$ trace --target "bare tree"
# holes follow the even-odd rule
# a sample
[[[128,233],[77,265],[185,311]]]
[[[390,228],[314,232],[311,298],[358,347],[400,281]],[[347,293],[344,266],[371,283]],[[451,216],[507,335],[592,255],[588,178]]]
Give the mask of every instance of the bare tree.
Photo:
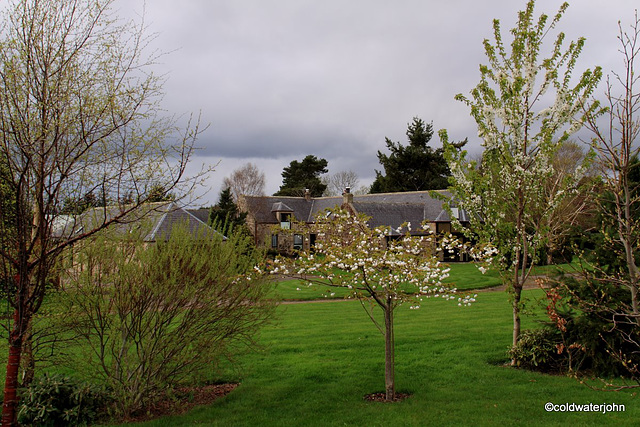
[[[578,143],[570,140],[563,143],[554,154],[551,162],[553,171],[547,178],[544,184],[544,193],[543,202],[539,208],[539,215],[541,226],[544,230],[546,255],[546,263],[551,264],[555,255],[561,255],[562,249],[568,245],[571,234],[578,227],[583,233],[592,227],[589,220],[592,216],[593,210],[593,201],[591,197],[591,191],[595,183],[594,175],[595,171],[591,163],[591,158]],[[576,185],[572,188],[567,189],[564,183],[568,180],[576,181]],[[560,191],[567,193],[564,197],[554,200]]]
[[[40,310],[50,282],[49,275],[61,251],[118,221],[147,200],[143,190],[155,184],[184,195],[190,182],[180,184],[198,132],[197,124],[180,133],[175,119],[162,117],[160,107],[163,80],[148,70],[158,55],[145,53],[150,38],[144,35],[144,23],[122,22],[114,17],[110,9],[113,0],[11,0],[5,10],[0,29],[0,155],[6,164],[9,193],[13,195],[10,212],[3,209],[0,215],[11,221],[12,233],[3,234],[0,255],[6,282],[4,291],[12,311],[7,317],[9,344],[2,417],[2,425],[14,425],[16,421],[18,375],[25,341],[34,315]],[[132,204],[120,205],[119,214],[108,217],[91,229],[81,229],[72,235],[54,234],[60,211],[65,198],[77,199],[92,191],[107,200],[122,200],[125,195],[134,195]],[[172,146],[165,142],[170,139],[176,141]]]
[[[359,178],[356,172],[350,170],[346,171],[341,171],[331,175],[322,178],[323,183],[328,186],[323,195],[326,196],[338,196],[342,194],[347,186],[348,187],[355,190],[359,182]]]
[[[603,187],[598,199],[600,210],[614,225],[615,233],[609,237],[621,248],[620,259],[624,259],[626,274],[613,276],[601,270],[601,277],[605,280],[627,289],[631,298],[630,310],[622,316],[640,326],[640,298],[638,294],[640,275],[637,263],[637,246],[640,241],[640,224],[637,211],[640,200],[640,190],[637,186],[640,126],[640,94],[638,87],[640,76],[635,68],[636,63],[640,58],[640,21],[636,10],[635,19],[630,32],[624,31],[620,23],[619,38],[621,45],[620,51],[624,60],[624,68],[622,74],[615,73],[607,79],[606,98],[607,113],[603,116],[590,115],[587,124],[594,136],[593,146],[597,154],[597,164],[601,169]]]
[[[260,196],[265,194],[265,173],[260,170],[257,166],[252,163],[247,163],[234,171],[230,177],[225,177],[223,181],[223,189],[229,188],[235,201],[237,201],[240,195],[249,195]]]

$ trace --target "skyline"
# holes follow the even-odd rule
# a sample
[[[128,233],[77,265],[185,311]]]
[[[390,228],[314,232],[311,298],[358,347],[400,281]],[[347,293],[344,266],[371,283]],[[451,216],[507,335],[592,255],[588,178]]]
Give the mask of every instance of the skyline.
[[[282,168],[311,154],[328,160],[329,174],[349,169],[359,174],[361,186],[370,184],[381,167],[375,154],[379,150],[385,152],[385,137],[406,144],[406,125],[416,116],[433,125],[435,133],[430,146],[441,147],[436,131],[445,127],[453,140],[469,138],[468,151],[478,154],[481,150],[476,128],[466,105],[453,99],[457,93],[467,94],[479,81],[478,65],[485,62],[483,39],[492,39],[492,21],[499,18],[504,38],[516,22],[517,12],[525,7],[526,1],[493,0],[482,2],[455,0],[442,5],[412,0],[393,2],[361,0],[316,2],[305,0],[279,0],[268,2],[256,0],[191,0],[179,3],[162,0],[147,3],[144,15],[147,32],[157,34],[150,47],[167,53],[154,67],[154,72],[167,76],[163,106],[170,115],[202,114],[202,125],[210,125],[196,143],[199,148],[190,165],[191,170],[220,162],[205,184],[211,189],[197,204],[208,205],[216,203],[223,178],[247,162],[254,162],[266,175],[266,195],[279,190]],[[606,7],[593,0],[574,0],[557,27],[567,35],[566,43],[584,36],[587,41],[574,75],[599,65],[606,76],[623,64],[617,49],[618,19],[628,28],[636,7],[630,0],[612,0]],[[114,12],[123,19],[139,19],[143,12],[143,0],[117,1]],[[562,2],[552,0],[537,0],[535,13],[554,16]],[[605,86],[601,83],[596,95],[601,96]]]

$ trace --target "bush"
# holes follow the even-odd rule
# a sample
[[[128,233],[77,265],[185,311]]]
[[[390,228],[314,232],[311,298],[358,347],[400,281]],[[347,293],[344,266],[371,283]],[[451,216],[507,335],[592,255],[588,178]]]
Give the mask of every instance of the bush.
[[[509,355],[515,362],[518,367],[546,372],[556,372],[561,370],[566,365],[565,361],[566,357],[562,354],[558,354],[558,346],[562,344],[562,338],[559,332],[554,329],[544,327],[540,329],[526,330],[521,333],[518,343],[510,350]]]
[[[146,244],[143,240],[145,229],[123,235],[117,233],[97,235],[94,241],[88,242],[75,254],[75,259],[82,267],[71,271],[65,301],[69,315],[67,328],[77,334],[90,350],[83,355],[84,360],[112,391],[117,415],[129,416],[152,404],[168,390],[194,378],[202,378],[214,369],[218,361],[251,347],[259,328],[271,318],[275,306],[268,296],[273,288],[264,272],[253,268],[264,261],[264,253],[254,247],[251,239],[237,232],[224,239],[217,233],[197,233],[183,226],[175,226],[168,240],[159,240],[153,244]]]
[[[106,391],[94,385],[87,383],[80,383],[69,377],[58,375],[45,375],[33,382],[31,386],[22,392],[18,418],[21,425],[53,426],[64,425],[87,425],[95,421],[104,414],[104,409],[107,405],[108,399]]]

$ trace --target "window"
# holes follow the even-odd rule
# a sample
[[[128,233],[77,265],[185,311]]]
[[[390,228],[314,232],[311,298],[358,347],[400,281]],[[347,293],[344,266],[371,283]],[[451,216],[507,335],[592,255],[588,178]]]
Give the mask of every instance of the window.
[[[294,250],[302,250],[303,248],[303,235],[299,234],[295,234],[294,236],[293,247]]]
[[[291,214],[289,213],[281,213],[280,217],[281,217],[280,223],[282,229],[290,229],[291,227]]]
[[[272,234],[271,237],[271,247],[274,248],[278,249],[278,234]]]

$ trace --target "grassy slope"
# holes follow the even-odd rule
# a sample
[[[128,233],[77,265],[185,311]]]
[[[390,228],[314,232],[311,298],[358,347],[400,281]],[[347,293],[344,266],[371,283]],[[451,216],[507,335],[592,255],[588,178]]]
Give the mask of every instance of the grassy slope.
[[[511,329],[510,307],[506,295],[501,292],[482,293],[476,304],[469,308],[460,308],[449,302],[434,300],[426,302],[420,310],[398,309],[396,326],[397,390],[412,392],[412,397],[403,402],[391,404],[365,402],[362,395],[384,389],[383,339],[356,301],[280,306],[280,321],[262,331],[261,343],[265,346],[265,352],[243,356],[241,384],[233,393],[209,406],[197,408],[183,416],[166,418],[144,424],[151,426],[174,426],[198,424],[227,426],[244,425],[306,426],[311,425],[565,425],[628,425],[640,417],[637,401],[630,392],[606,393],[591,390],[570,378],[545,375],[500,366],[510,341]],[[626,405],[625,413],[548,413],[543,409],[547,400],[556,403],[617,403]],[[534,325],[533,319],[525,318],[525,327]]]

